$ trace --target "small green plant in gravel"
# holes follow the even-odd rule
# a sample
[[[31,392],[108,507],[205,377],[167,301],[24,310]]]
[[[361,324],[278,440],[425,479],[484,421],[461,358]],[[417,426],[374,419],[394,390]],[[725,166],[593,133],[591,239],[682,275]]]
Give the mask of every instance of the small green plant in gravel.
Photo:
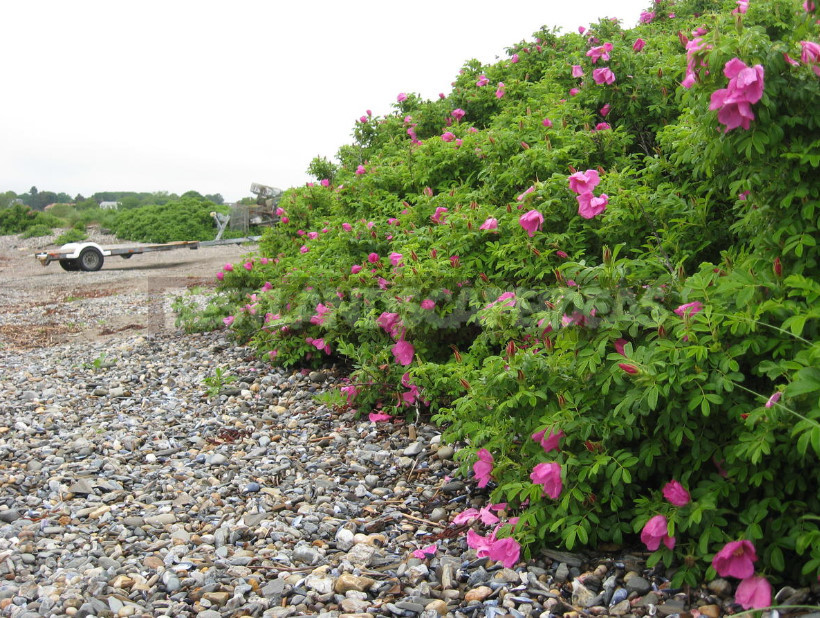
[[[217,397],[224,388],[237,380],[236,376],[228,374],[227,371],[221,368],[216,368],[213,376],[209,376],[203,379],[203,383],[207,387],[206,394],[209,399]]]

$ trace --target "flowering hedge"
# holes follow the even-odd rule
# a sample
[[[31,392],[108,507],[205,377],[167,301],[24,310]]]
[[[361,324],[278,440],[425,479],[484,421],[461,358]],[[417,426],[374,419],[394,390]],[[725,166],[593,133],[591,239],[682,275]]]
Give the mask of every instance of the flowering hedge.
[[[310,168],[332,174],[282,197],[282,224],[266,235],[259,258],[221,271],[222,295],[236,306],[226,321],[235,336],[284,366],[344,362],[352,372],[339,397],[377,423],[425,411],[445,427],[445,438],[461,444],[462,470],[492,497],[488,509],[462,518],[497,526],[484,537],[473,530],[467,540],[480,554],[510,565],[543,543],[572,548],[641,542],[673,571],[673,584],[694,584],[715,573],[740,579],[737,602],[753,608],[770,601],[770,581],[820,576],[820,405],[818,218],[820,140],[818,16],[812,1],[661,0],[643,13],[640,25],[630,31],[609,20],[564,36],[543,29],[492,66],[467,61],[448,93],[428,102],[409,92],[398,95],[394,113],[380,119],[367,112],[354,124],[354,143],[339,149],[338,165],[315,159]]]

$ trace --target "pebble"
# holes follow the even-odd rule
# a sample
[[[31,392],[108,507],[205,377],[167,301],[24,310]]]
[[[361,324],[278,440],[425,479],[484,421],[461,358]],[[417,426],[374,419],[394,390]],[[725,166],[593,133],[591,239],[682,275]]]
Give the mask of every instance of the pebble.
[[[463,534],[439,539],[437,554],[420,561],[411,552],[434,542],[429,539],[463,509],[486,504],[487,498],[458,472],[454,446],[440,444],[439,428],[424,425],[376,424],[349,411],[332,409],[314,401],[315,394],[336,385],[342,376],[330,369],[312,373],[271,367],[217,333],[194,335],[164,334],[120,337],[106,342],[82,342],[21,352],[0,348],[0,496],[0,612],[18,617],[43,615],[92,616],[261,616],[268,618],[308,615],[324,618],[405,616],[469,618],[483,616],[614,615],[647,612],[646,600],[664,617],[698,607],[704,616],[723,615],[731,605],[732,583],[713,583],[692,594],[691,606],[662,590],[663,578],[633,557],[594,556],[548,549],[508,570],[468,549]],[[232,391],[208,398],[204,380],[222,367],[238,378]],[[76,360],[102,357],[112,361],[103,373]],[[780,591],[784,600],[804,592],[796,587]],[[817,602],[817,593],[808,591],[805,603]],[[632,571],[625,582],[623,563]]]

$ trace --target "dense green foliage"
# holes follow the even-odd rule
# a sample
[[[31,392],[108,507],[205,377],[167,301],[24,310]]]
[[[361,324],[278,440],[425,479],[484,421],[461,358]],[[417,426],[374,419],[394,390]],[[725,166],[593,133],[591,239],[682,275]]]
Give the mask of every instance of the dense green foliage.
[[[317,158],[310,166],[329,175],[282,197],[283,223],[266,235],[260,258],[224,269],[221,304],[232,298],[235,314],[225,319],[237,336],[282,365],[345,362],[352,370],[346,401],[361,412],[400,414],[429,410],[450,439],[469,446],[460,451],[466,473],[480,448],[492,454],[491,497],[521,514],[513,536],[532,549],[543,543],[577,546],[633,542],[651,517],[665,516],[675,549],[660,546],[649,561],[676,565],[674,583],[696,583],[711,570],[709,559],[728,541],[745,538],[758,548],[758,570],[777,577],[815,579],[820,572],[820,343],[820,268],[816,243],[820,192],[820,83],[816,58],[801,52],[801,41],[818,42],[817,19],[793,0],[754,0],[743,14],[731,0],[664,0],[648,9],[655,14],[632,31],[604,20],[582,34],[559,35],[546,29],[508,50],[510,58],[487,67],[471,61],[462,68],[448,97],[433,101],[401,95],[394,115],[357,121],[353,144],[340,148],[338,166]],[[763,95],[751,100],[749,126],[727,130],[710,104],[716,91],[726,88],[733,58],[766,75]],[[581,217],[569,176],[585,170],[601,175],[594,196],[607,195],[606,209],[591,218]],[[559,464],[563,483],[557,499],[547,498],[529,476],[537,464]],[[692,501],[675,505],[661,491],[673,478],[689,491]],[[529,436],[542,430],[563,434],[558,448],[548,452]],[[680,85],[688,72],[695,83],[688,90]],[[594,63],[589,52],[609,51]]]
[[[62,224],[61,220],[49,214],[30,210],[27,206],[19,204],[14,205],[0,210],[0,234],[7,235],[24,233],[33,228],[38,227],[41,232],[43,227],[47,230],[44,234],[36,233],[31,236],[46,235],[50,233],[50,228]]]
[[[202,198],[184,197],[176,201],[161,205],[148,206],[132,210],[126,210],[118,212],[113,230],[119,238],[143,242],[160,243],[189,240],[209,240],[215,237],[216,227],[210,212],[217,210],[216,205]]]

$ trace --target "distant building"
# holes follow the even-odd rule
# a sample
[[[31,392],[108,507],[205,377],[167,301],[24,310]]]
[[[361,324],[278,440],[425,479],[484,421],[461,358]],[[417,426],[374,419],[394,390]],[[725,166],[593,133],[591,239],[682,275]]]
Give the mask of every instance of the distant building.
[[[99,205],[101,209],[110,210],[114,210],[119,209],[120,203],[116,201],[102,201]]]

